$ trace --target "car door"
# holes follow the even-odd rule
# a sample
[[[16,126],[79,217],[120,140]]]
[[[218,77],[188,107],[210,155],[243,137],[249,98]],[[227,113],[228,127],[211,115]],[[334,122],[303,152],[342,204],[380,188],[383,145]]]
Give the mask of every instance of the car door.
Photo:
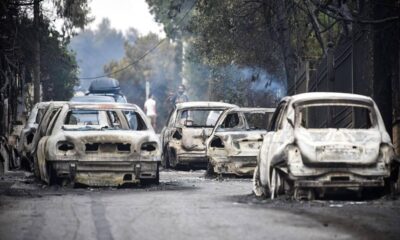
[[[263,185],[269,185],[271,162],[273,158],[279,157],[279,154],[282,154],[284,149],[282,149],[284,142],[286,141],[289,134],[288,130],[286,127],[286,121],[287,105],[288,105],[286,101],[282,101],[277,108],[272,118],[270,126],[269,125],[268,133],[264,135],[263,142],[258,159],[259,163],[258,163],[260,174],[260,180]]]
[[[54,108],[52,114],[50,114],[48,119],[46,119],[47,124],[46,125],[44,132],[44,134],[39,141],[37,148],[37,161],[39,169],[41,179],[46,182],[49,182],[47,168],[45,155],[46,153],[46,149],[47,141],[49,137],[52,133],[52,131],[62,109],[60,108]]]
[[[173,128],[176,116],[176,108],[174,108],[170,113],[168,118],[166,126],[162,129],[160,136],[161,136],[161,142],[163,150],[165,150],[165,147],[167,147],[167,145],[171,137],[172,128]]]

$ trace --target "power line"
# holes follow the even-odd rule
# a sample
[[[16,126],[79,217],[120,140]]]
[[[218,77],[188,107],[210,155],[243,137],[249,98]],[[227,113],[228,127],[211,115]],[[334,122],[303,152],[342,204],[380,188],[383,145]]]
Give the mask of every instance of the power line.
[[[142,56],[125,66],[110,73],[98,76],[92,77],[82,77],[78,79],[83,80],[97,79],[105,77],[109,77],[114,74],[125,70],[135,65],[145,58],[148,55],[158,48],[161,44],[167,40],[167,37],[165,37],[165,38],[161,40],[154,46],[145,52]],[[193,4],[180,20],[178,21],[177,26],[179,26],[191,11],[194,7],[197,1],[197,0],[193,2]],[[177,30],[177,28],[173,30]]]

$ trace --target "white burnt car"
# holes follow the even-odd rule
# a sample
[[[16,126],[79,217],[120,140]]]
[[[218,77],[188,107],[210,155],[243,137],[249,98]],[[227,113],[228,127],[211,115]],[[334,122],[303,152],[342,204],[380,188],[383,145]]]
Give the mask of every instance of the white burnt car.
[[[398,165],[394,159],[394,152],[390,137],[386,130],[381,116],[377,106],[370,97],[353,94],[337,93],[321,93],[300,94],[284,98],[280,103],[271,121],[269,132],[265,135],[258,159],[258,165],[254,173],[254,191],[257,196],[270,195],[272,199],[278,194],[284,193],[293,194],[295,199],[313,199],[316,193],[320,196],[330,190],[345,189],[355,190],[362,194],[362,189],[377,190],[390,190],[395,191],[398,186]]]
[[[234,108],[225,110],[218,120],[216,125],[211,135],[207,141],[207,156],[209,160],[208,174],[234,174],[240,176],[252,176],[257,163],[257,156],[263,140],[263,135],[267,134],[267,129],[269,121],[275,109],[273,108]]]
[[[221,113],[226,109],[236,107],[236,105],[220,102],[187,102],[177,104],[174,110],[171,111],[167,124],[161,132],[161,140],[163,148],[163,154],[162,163],[165,168],[182,166],[201,167],[207,168],[208,160],[206,154],[206,141],[210,135]]]
[[[46,113],[50,107],[50,105],[55,106],[62,106],[66,102],[54,101],[52,102],[40,102],[34,105],[29,115],[29,117],[24,127],[21,132],[17,148],[19,156],[21,157],[21,161],[24,166],[29,169],[33,170],[33,157],[31,153],[34,147],[36,146],[38,139],[34,137],[36,134],[39,124],[42,120]]]
[[[69,179],[74,183],[96,186],[117,186],[126,183],[159,183],[160,146],[158,138],[141,109],[135,105],[131,104],[106,103],[96,104],[74,103],[67,103],[57,111],[47,126],[38,126],[45,129],[45,133],[40,139],[36,152],[38,167],[41,179],[50,184],[57,183],[64,179]]]

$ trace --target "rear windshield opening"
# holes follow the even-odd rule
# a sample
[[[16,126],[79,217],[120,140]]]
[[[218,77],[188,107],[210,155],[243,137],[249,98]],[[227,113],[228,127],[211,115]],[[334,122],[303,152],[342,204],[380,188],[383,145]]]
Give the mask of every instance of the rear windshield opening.
[[[99,113],[98,111],[90,110],[73,110],[68,113],[64,123],[66,125],[99,125]]]
[[[301,126],[305,128],[336,128],[359,129],[367,129],[372,127],[372,120],[370,111],[368,107],[354,106],[327,105],[325,106],[306,106],[301,108],[300,114]]]
[[[178,120],[177,125],[179,126],[194,127],[214,127],[219,117],[222,112],[222,110],[218,109],[186,109],[188,110],[183,110],[178,113]]]
[[[248,129],[253,130],[259,130],[263,129],[263,130],[267,129],[267,128],[269,124],[269,114],[267,113],[246,113],[244,114],[247,121],[248,127]]]
[[[263,130],[267,129],[268,123],[268,114],[266,113],[261,113],[257,112],[253,113],[249,112],[244,112],[241,114],[237,112],[230,112],[232,113],[227,114],[224,120],[219,127],[217,131],[238,131],[259,130]]]

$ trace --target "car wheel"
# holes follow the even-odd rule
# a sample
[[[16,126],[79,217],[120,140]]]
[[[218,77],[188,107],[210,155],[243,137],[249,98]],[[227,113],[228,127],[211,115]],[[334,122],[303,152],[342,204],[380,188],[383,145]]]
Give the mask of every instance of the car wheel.
[[[164,169],[166,169],[170,168],[169,157],[169,153],[167,147],[165,147],[163,153],[163,158],[162,165]]]
[[[3,163],[2,159],[0,159],[0,175],[3,175],[4,173],[4,161]]]
[[[174,168],[175,169],[177,168],[176,155],[175,150],[171,148],[170,150],[169,148],[168,155],[168,164],[170,168]]]
[[[50,185],[59,184],[60,182],[60,180],[57,175],[56,172],[51,164],[47,163],[46,162],[46,167],[48,182],[49,187]]]
[[[40,171],[38,163],[38,160],[35,153],[33,159],[33,160],[31,168],[33,172],[35,177],[39,179],[41,178]]]
[[[262,186],[260,179],[259,167],[257,166],[254,171],[253,178],[253,190],[254,194],[258,197],[265,197],[267,196],[267,192],[265,187]]]
[[[210,177],[215,176],[214,167],[210,161],[209,160],[207,164],[206,175]]]

